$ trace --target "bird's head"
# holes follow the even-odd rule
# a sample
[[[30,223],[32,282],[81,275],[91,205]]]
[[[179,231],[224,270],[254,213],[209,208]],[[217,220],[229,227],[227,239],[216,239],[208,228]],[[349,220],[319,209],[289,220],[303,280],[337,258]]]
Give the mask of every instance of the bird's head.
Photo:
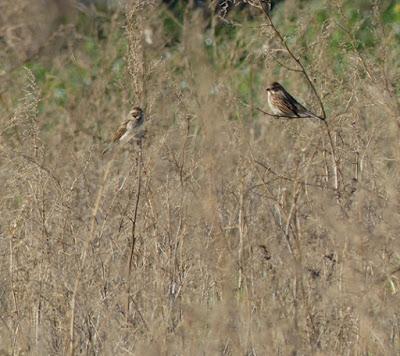
[[[138,106],[134,107],[130,112],[129,115],[134,119],[138,119],[142,117],[143,115],[143,110],[139,107]]]
[[[282,90],[283,87],[277,82],[273,82],[267,89],[266,87],[266,91],[269,92],[276,92]]]

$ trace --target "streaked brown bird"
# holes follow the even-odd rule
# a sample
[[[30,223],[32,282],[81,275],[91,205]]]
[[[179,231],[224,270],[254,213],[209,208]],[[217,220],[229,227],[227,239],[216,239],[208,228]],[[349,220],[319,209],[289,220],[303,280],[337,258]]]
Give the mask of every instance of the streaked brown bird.
[[[293,97],[287,92],[281,84],[277,82],[273,82],[270,87],[266,88],[268,95],[268,102],[271,109],[274,115],[281,116],[297,118],[316,118],[321,120],[325,119],[315,114],[307,109],[302,105]]]
[[[114,145],[129,142],[132,138],[139,137],[140,129],[144,122],[144,112],[140,107],[136,106],[129,113],[127,119],[123,121],[113,136],[112,141],[103,151],[103,155],[111,149]]]

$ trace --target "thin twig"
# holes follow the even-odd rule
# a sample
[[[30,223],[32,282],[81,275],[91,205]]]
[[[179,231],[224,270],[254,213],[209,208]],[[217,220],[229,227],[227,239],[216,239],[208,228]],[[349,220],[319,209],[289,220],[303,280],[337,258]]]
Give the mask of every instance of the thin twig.
[[[279,60],[274,56],[274,60],[280,65],[286,69],[290,71],[297,72],[303,73],[301,72],[304,72],[300,69],[294,68],[287,65]]]
[[[331,147],[332,159],[334,175],[334,188],[336,192],[337,200],[338,201],[340,197],[339,191],[338,174],[338,164],[335,147],[331,132],[329,125],[327,121],[324,121],[325,126],[329,140],[329,141]]]
[[[270,183],[274,181],[279,179],[284,180],[290,182],[294,182],[295,178],[288,177],[278,173],[268,166],[262,162],[258,160],[253,157],[253,161],[257,164],[264,168],[268,173],[270,173],[276,177],[276,178],[269,180],[267,183]],[[310,187],[322,189],[324,187],[322,186],[317,184],[302,182],[303,187]],[[332,188],[328,187],[327,189],[332,191],[336,191]]]
[[[329,141],[331,148],[333,169],[334,173],[334,188],[336,192],[337,198],[338,203],[339,201],[339,193],[338,170],[338,162],[334,143],[329,125],[326,119],[326,112],[321,98],[317,90],[300,59],[296,57],[290,48],[282,35],[279,30],[275,26],[269,13],[269,10],[267,2],[260,0],[258,1],[268,21],[268,25],[271,27],[291,58],[296,62],[304,76],[313,90],[314,94],[318,101],[322,112],[321,120],[324,122],[326,130],[328,135]],[[256,109],[266,115],[268,115],[276,118],[280,118],[277,115],[273,115],[258,108]]]
[[[131,245],[130,255],[128,263],[127,294],[126,317],[128,322],[130,303],[130,279],[132,268],[134,252],[137,238],[136,233],[136,226],[141,190],[141,182],[142,178],[141,177],[143,161],[142,154],[142,139],[139,142],[140,147],[138,160],[138,164],[137,189],[137,193],[135,205],[134,210],[134,215],[130,222],[132,222]]]
[[[283,115],[278,115],[269,113],[258,107],[256,107],[256,110],[264,114],[265,115],[267,115],[276,119],[280,119],[284,118],[289,119],[309,119],[310,117],[291,116]]]
[[[301,61],[297,58],[287,44],[287,43],[280,32],[275,26],[269,13],[269,9],[267,3],[261,0],[258,0],[268,21],[270,26],[274,31],[276,35],[279,39],[289,55],[297,64],[300,68],[304,76],[310,85],[319,103],[322,113],[322,117],[325,121],[326,117],[326,114],[324,106],[321,98],[319,94]]]
[[[89,236],[85,240],[81,256],[81,264],[78,271],[77,275],[75,279],[74,287],[72,291],[70,312],[69,331],[69,350],[68,354],[71,356],[75,355],[74,349],[74,345],[75,341],[74,336],[74,330],[76,306],[76,301],[79,287],[83,273],[86,267],[86,260],[88,252],[89,247],[95,238],[96,236],[96,216],[99,209],[101,201],[111,168],[112,161],[109,161],[104,172],[102,181],[100,184],[92,211],[91,223],[89,232]]]

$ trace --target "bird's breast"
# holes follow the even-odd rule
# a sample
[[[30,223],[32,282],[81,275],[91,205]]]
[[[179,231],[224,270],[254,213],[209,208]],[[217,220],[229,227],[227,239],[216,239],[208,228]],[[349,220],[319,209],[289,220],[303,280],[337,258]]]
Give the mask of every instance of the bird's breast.
[[[280,112],[279,108],[276,106],[272,97],[272,95],[270,91],[268,91],[268,103],[273,113],[273,114],[278,115]]]

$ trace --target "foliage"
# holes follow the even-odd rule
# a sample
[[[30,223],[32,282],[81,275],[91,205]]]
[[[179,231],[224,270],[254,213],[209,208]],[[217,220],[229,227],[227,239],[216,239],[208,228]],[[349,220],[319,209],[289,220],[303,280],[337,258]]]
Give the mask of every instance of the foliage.
[[[267,109],[265,87],[270,81],[279,81],[316,113],[321,110],[311,87],[257,7],[236,8],[224,19],[213,18],[210,11],[192,10],[189,3],[177,2],[174,11],[156,1],[130,1],[123,8],[114,10],[87,8],[71,17],[72,24],[57,22],[53,9],[37,8],[26,0],[17,0],[18,6],[3,6],[0,86],[1,116],[0,200],[1,204],[0,231],[2,292],[0,296],[2,315],[0,350],[8,354],[212,354],[232,355],[297,354],[395,354],[400,347],[399,288],[399,141],[399,45],[400,5],[397,1],[287,0],[276,4],[271,17],[291,50],[304,66],[327,111],[327,124],[310,120],[277,120],[261,113]],[[132,104],[144,107],[147,121],[144,142],[118,147],[108,155],[100,154]],[[31,16],[45,16],[33,26]]]

